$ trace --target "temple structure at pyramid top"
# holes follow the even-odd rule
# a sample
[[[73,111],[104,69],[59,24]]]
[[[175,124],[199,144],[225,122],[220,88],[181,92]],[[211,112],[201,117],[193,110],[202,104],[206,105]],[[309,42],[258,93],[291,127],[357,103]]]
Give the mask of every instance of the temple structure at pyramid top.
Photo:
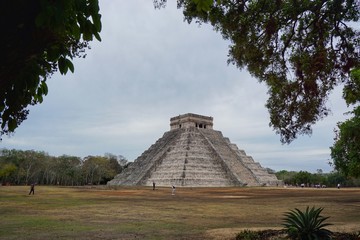
[[[192,127],[208,129],[213,129],[213,118],[196,114],[188,113],[186,114],[181,115],[174,117],[173,116],[170,120],[170,128],[171,130],[179,128],[188,128]]]
[[[127,168],[107,184],[110,185],[121,185],[132,186],[139,185],[150,186],[155,182],[157,186],[169,186],[174,185],[178,186],[201,187],[253,186],[272,186],[282,184],[275,175],[267,172],[259,163],[254,161],[252,157],[247,155],[244,150],[241,150],[219,131],[213,130],[213,118],[192,113],[189,113],[170,118],[170,131],[167,132],[152,145]]]

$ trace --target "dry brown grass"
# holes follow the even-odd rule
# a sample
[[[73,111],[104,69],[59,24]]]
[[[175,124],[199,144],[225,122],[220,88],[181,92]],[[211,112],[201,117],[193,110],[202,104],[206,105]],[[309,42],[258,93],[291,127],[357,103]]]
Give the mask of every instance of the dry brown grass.
[[[281,229],[281,220],[284,212],[294,208],[304,209],[308,206],[323,207],[323,216],[330,216],[329,222],[335,224],[329,228],[334,231],[346,232],[359,231],[360,213],[360,189],[296,189],[274,188],[177,188],[176,196],[171,196],[171,188],[159,188],[154,191],[146,187],[132,188],[104,189],[100,188],[67,188],[40,186],[36,187],[34,196],[27,195],[29,187],[0,187],[0,239],[234,239],[237,233],[244,229]]]

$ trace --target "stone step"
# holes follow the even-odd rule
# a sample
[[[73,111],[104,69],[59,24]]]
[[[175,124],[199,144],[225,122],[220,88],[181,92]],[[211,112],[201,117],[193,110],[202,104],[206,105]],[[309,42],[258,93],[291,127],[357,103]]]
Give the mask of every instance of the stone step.
[[[155,181],[157,186],[170,186],[173,184],[180,186],[212,186],[216,187],[242,185],[255,186],[277,184],[275,175],[270,175],[262,168],[260,164],[254,161],[251,156],[247,156],[245,151],[238,149],[236,145],[231,143],[229,139],[224,137],[221,132],[210,129],[201,129],[193,127],[177,128],[167,132],[144,152],[126,169],[112,180],[108,185],[143,185],[152,186],[152,181]]]

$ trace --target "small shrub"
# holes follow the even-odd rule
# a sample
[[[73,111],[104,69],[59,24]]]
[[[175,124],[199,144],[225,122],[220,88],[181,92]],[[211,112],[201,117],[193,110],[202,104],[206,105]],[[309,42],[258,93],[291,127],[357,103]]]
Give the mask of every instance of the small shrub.
[[[324,227],[328,226],[333,224],[325,223],[323,222],[330,217],[324,217],[320,215],[323,209],[324,208],[318,208],[312,207],[310,210],[308,206],[304,212],[303,212],[296,208],[284,214],[285,218],[283,219],[284,223],[282,224],[285,228],[288,234],[291,239],[307,240],[322,239],[331,239],[332,232]]]
[[[346,240],[359,240],[360,238],[360,231],[357,232],[349,233],[348,234],[348,239]]]
[[[241,232],[237,234],[236,239],[237,240],[261,240],[259,235],[258,232],[249,230],[245,230],[241,231]]]
[[[347,233],[343,232],[336,232],[334,233],[333,234],[332,239],[341,240],[359,240],[360,238],[360,232]]]

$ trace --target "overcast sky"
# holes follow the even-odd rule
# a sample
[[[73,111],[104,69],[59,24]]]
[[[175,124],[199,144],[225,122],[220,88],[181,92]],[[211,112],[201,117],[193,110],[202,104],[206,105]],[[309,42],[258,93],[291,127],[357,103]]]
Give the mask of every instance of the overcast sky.
[[[228,43],[208,25],[189,24],[183,21],[182,11],[177,9],[174,1],[170,1],[165,9],[155,10],[152,1],[134,0],[118,1],[100,1],[103,28],[101,34],[102,42],[93,41],[85,59],[74,60],[75,74],[69,73],[65,76],[56,73],[48,82],[49,92],[42,104],[30,108],[30,113],[28,117],[11,137],[4,136],[0,148],[44,151],[54,156],[59,156],[64,154],[82,157],[110,153],[124,156],[131,162],[146,150],[170,128],[170,118],[184,113],[193,113],[214,117],[214,130],[219,130],[234,143],[263,166],[278,170],[303,170],[314,172],[318,169],[328,172],[332,170],[328,163],[330,159],[330,147],[333,143],[334,135],[333,131],[338,121],[343,121],[346,108],[339,89],[330,96],[328,105],[332,110],[332,115],[314,125],[312,136],[300,137],[289,145],[281,145],[279,136],[269,127],[269,115],[264,105],[267,99],[267,88],[249,75],[246,70],[240,70],[232,65],[227,65]]]

